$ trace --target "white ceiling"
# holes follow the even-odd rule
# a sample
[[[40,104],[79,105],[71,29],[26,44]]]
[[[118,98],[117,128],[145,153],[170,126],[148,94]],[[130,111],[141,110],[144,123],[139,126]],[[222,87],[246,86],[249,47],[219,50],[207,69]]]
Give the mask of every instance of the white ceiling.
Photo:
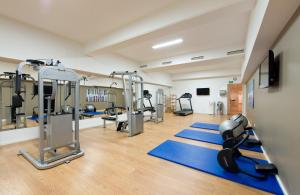
[[[226,57],[200,61],[190,63],[186,63],[175,65],[166,66],[162,67],[162,66],[155,68],[154,71],[161,71],[166,72],[172,74],[186,73],[193,72],[206,71],[213,70],[232,69],[236,69],[240,68],[242,63],[244,59],[244,54],[239,54],[241,55],[235,55],[230,57]],[[151,68],[147,69],[144,70],[151,72]]]
[[[34,26],[45,30],[82,43],[95,39],[102,35],[108,33],[125,25],[165,7],[179,0],[0,0],[0,14]]]
[[[239,68],[242,64],[244,56],[222,58],[217,51],[221,48],[244,49],[251,11],[255,7],[256,0],[143,0],[0,0],[0,14],[24,23],[73,40],[82,43],[83,49],[92,48],[87,54],[92,56],[92,52],[97,55],[103,51],[113,53],[132,60],[140,64],[153,64],[157,62],[161,65],[161,60],[178,57],[194,53],[205,53],[216,58],[201,62],[187,63],[183,62],[164,68],[160,66],[149,68],[144,71],[162,72],[173,74],[229,68]],[[150,48],[155,44],[171,40],[177,38],[183,38],[183,43],[178,45],[162,49],[154,50]]]
[[[231,12],[233,9],[226,9],[226,11],[210,14],[205,17],[198,17],[192,20],[168,27],[145,36],[128,42],[118,48],[113,49],[114,52],[125,57],[135,60],[141,63],[146,63],[150,61],[161,59],[198,51],[202,51],[238,45],[237,49],[243,49],[245,42],[250,13],[249,9],[243,12]],[[183,43],[175,46],[153,50],[151,47],[155,44],[175,39],[177,38],[183,38]]]

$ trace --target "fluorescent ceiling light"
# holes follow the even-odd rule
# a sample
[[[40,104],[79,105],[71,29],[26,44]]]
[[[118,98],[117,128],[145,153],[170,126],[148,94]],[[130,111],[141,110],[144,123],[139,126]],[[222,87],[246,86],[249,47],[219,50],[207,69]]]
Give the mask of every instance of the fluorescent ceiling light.
[[[182,43],[183,41],[184,40],[180,38],[178,39],[177,39],[170,41],[158,44],[152,46],[152,49],[157,49],[166,47]]]

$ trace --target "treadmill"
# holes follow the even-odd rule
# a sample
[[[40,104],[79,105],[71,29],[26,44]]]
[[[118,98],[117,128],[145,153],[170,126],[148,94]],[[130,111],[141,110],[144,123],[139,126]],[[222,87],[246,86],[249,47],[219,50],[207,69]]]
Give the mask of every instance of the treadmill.
[[[191,101],[192,95],[193,94],[188,93],[184,93],[183,95],[176,99],[179,103],[180,106],[180,110],[174,112],[175,115],[182,116],[186,116],[192,114],[193,114],[193,110]],[[188,100],[190,104],[190,108],[182,108],[181,99],[186,99]]]
[[[144,112],[147,111],[151,111],[149,112],[153,113],[155,112],[155,108],[153,106],[151,101],[152,95],[153,94],[150,94],[148,90],[144,90],[143,94],[144,92],[144,97],[147,101],[148,100],[150,106],[145,106],[145,104],[143,105],[144,107]]]

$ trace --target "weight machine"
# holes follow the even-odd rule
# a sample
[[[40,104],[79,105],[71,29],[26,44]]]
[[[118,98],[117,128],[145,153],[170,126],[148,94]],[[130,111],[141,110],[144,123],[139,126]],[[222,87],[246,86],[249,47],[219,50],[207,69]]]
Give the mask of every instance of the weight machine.
[[[117,130],[122,131],[128,132],[128,136],[133,136],[144,132],[144,127],[143,102],[143,78],[138,75],[136,71],[132,72],[126,71],[124,72],[112,72],[110,75],[112,78],[116,76],[121,76],[123,85],[125,105],[126,114],[121,116],[115,115],[119,117],[116,118]]]
[[[54,62],[53,60],[42,61],[38,60],[27,60],[20,63],[17,68],[15,80],[15,96],[18,102],[23,98],[21,95],[21,85],[23,68],[27,65],[32,66],[35,71],[38,71],[38,107],[39,129],[39,156],[37,159],[32,156],[24,149],[20,150],[19,156],[21,155],[38,169],[48,169],[70,161],[84,155],[84,152],[80,149],[79,134],[79,123],[80,83],[81,77],[76,73],[73,70],[65,68],[59,61]],[[51,105],[56,98],[57,95],[58,81],[67,81],[75,85],[73,102],[75,126],[73,130],[72,113],[66,113],[61,110],[56,113],[55,106],[53,111]],[[44,80],[51,81],[52,87],[52,92],[50,96],[45,96],[44,91]],[[45,111],[47,112],[47,125],[43,124]],[[46,102],[47,109],[44,108]]]
[[[14,90],[15,80],[16,74],[11,72],[5,72],[2,74],[0,74],[1,81],[0,82],[0,130],[7,129],[22,128],[27,127],[26,118],[25,111],[26,113],[26,104],[21,103],[26,99],[26,86],[24,82],[20,87],[21,90],[20,90],[23,95],[23,99],[18,99],[18,97],[11,95],[10,105],[3,105],[3,89],[5,88],[9,88],[10,92],[10,94],[12,94]],[[22,76],[22,80],[31,80],[34,82],[34,78],[27,74],[23,74]],[[6,120],[6,124],[9,128],[4,128],[3,121],[4,118]],[[2,113],[5,111],[5,114]],[[19,100],[21,101],[16,101]]]
[[[157,89],[156,94],[156,104],[155,121],[156,123],[163,122],[164,120],[164,108],[165,104],[164,99],[165,99],[164,90],[162,89]]]

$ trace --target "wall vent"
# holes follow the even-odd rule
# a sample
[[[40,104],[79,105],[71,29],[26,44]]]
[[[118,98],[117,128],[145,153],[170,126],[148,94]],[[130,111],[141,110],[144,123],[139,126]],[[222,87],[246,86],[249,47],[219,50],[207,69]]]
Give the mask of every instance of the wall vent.
[[[204,56],[196,56],[189,59],[193,61],[195,60],[199,60],[204,59]]]
[[[141,68],[145,68],[149,66],[145,64],[143,65],[138,66]]]
[[[165,61],[160,64],[164,65],[171,64],[173,62],[171,61]]]
[[[240,50],[235,50],[227,52],[227,55],[234,55],[244,53],[244,49],[238,49]]]

